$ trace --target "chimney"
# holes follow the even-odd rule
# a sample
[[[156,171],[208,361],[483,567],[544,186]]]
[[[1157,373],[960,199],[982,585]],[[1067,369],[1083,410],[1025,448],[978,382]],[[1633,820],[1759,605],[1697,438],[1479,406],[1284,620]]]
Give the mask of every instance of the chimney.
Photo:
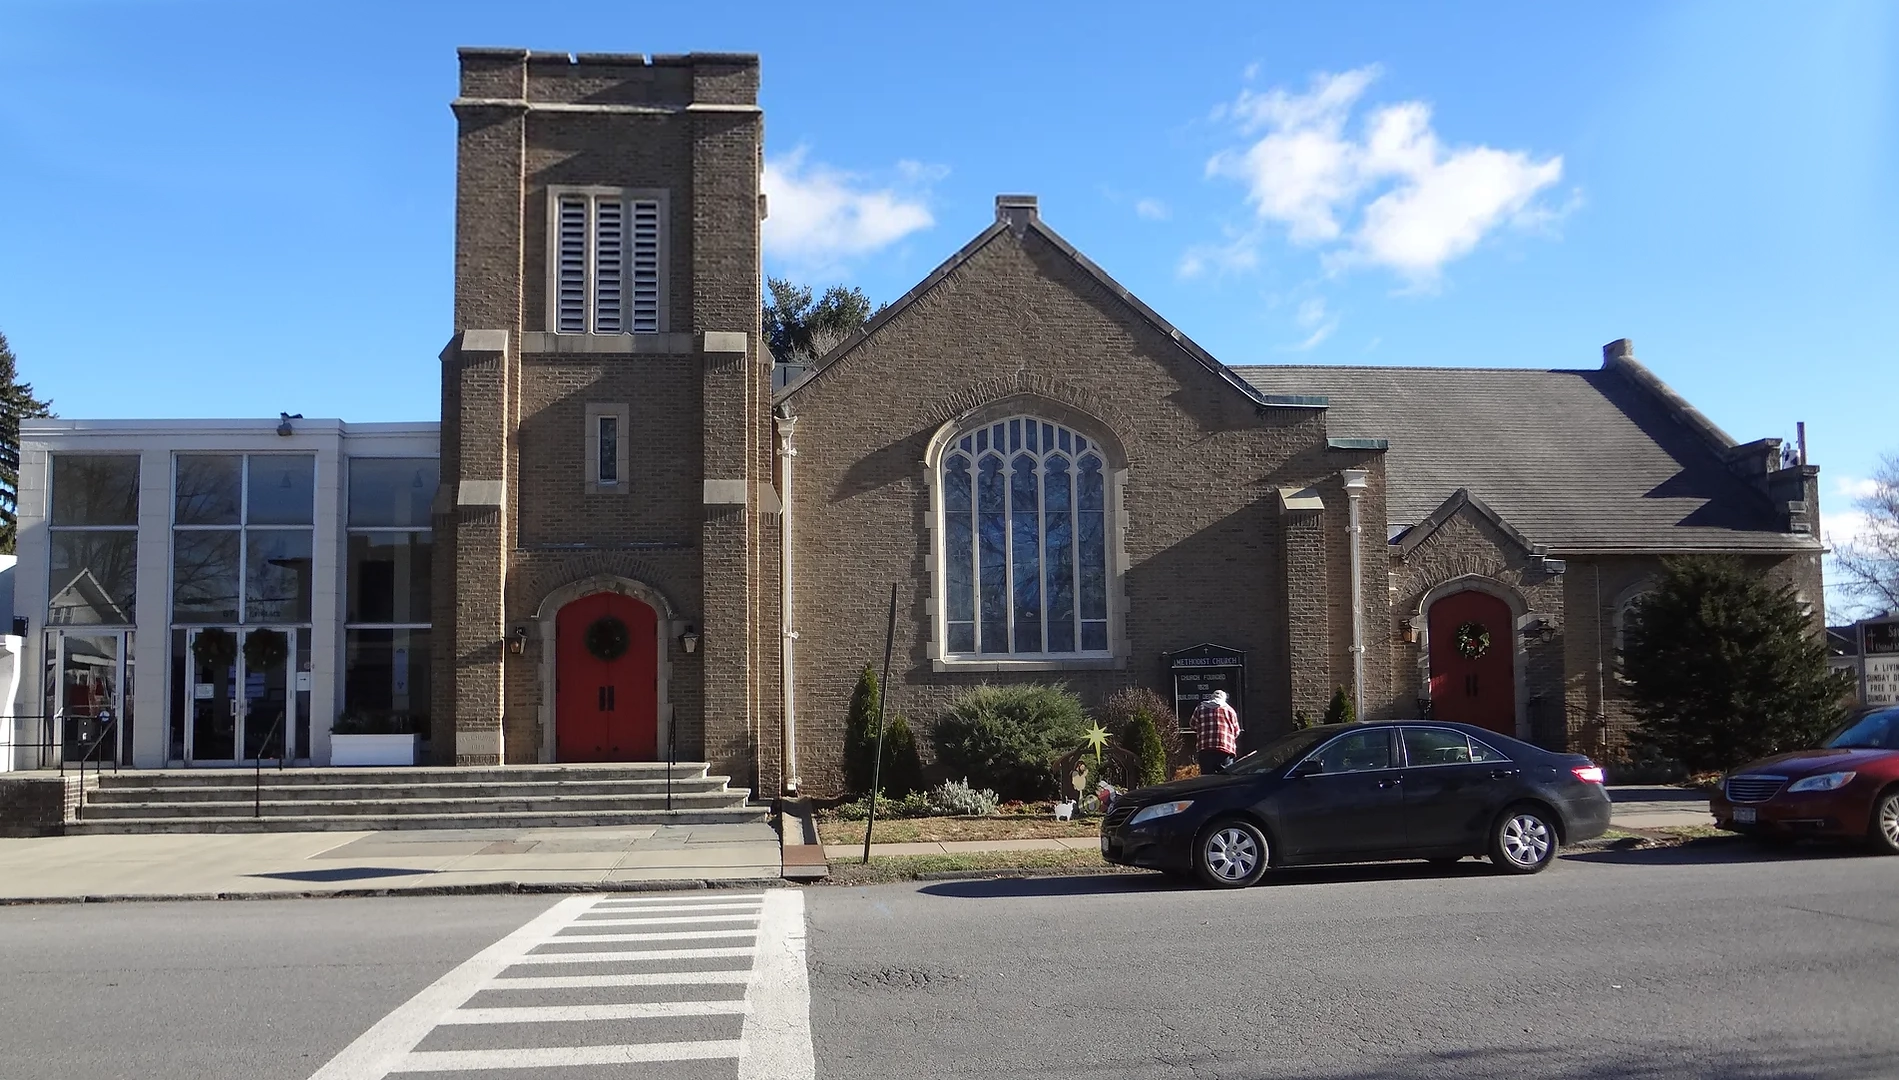
[[[1039,220],[1038,198],[1034,195],[1005,195],[996,196],[996,215],[998,222],[1006,224],[1019,236],[1024,232],[1029,222]]]

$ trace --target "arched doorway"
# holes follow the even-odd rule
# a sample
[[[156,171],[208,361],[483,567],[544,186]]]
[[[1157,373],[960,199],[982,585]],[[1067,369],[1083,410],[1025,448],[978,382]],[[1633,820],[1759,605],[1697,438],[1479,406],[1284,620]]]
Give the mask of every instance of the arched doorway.
[[[658,616],[653,608],[638,598],[614,592],[600,592],[577,598],[561,607],[556,618],[555,663],[555,760],[562,762],[647,761],[658,759]]]
[[[1511,736],[1517,735],[1514,658],[1514,619],[1508,602],[1486,592],[1469,589],[1444,596],[1432,603],[1428,615],[1428,631],[1431,699],[1434,719],[1472,724]]]

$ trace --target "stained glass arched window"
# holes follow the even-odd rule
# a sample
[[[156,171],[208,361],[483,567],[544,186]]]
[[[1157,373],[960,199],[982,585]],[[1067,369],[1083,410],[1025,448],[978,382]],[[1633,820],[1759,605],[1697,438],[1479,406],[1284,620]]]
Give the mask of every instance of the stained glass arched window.
[[[952,656],[1099,654],[1108,653],[1106,466],[1101,447],[1072,429],[1024,415],[989,423],[955,437],[941,460],[946,650]]]

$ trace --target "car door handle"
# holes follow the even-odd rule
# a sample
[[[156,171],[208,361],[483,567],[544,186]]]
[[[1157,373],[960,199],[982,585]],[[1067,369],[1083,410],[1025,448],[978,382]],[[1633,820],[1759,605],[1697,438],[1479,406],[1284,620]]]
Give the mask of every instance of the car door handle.
[[[1509,769],[1497,769],[1490,772],[1490,778],[1495,779],[1507,779],[1519,775],[1519,770]]]
[[[1401,786],[1402,782],[1402,778],[1387,778],[1378,781],[1378,788],[1384,789]]]

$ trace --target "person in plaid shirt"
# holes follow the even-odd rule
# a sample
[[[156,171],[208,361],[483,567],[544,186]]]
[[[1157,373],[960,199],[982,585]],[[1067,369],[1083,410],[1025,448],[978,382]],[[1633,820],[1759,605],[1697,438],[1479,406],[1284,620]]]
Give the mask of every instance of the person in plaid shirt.
[[[1195,709],[1192,717],[1197,733],[1197,761],[1201,775],[1211,775],[1221,772],[1235,760],[1240,729],[1238,714],[1228,703],[1225,690],[1216,690]]]

